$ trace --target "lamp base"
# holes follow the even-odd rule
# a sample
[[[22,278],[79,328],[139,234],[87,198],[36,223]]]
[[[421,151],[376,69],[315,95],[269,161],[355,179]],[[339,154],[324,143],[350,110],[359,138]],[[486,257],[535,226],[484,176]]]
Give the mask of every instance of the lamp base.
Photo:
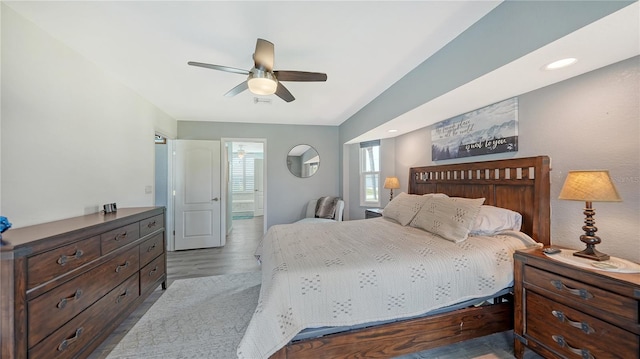
[[[600,252],[595,249],[595,246],[601,242],[600,237],[596,236],[597,229],[594,219],[595,211],[592,207],[592,202],[586,201],[586,207],[583,212],[585,215],[585,226],[581,227],[586,233],[580,236],[581,241],[586,244],[586,248],[582,251],[573,253],[573,255],[599,261],[609,260],[609,255]]]
[[[573,255],[598,261],[604,261],[610,259],[610,256],[606,254],[602,253],[597,250],[596,250],[594,246],[587,245],[587,249],[586,247],[583,251],[575,252],[574,251]]]

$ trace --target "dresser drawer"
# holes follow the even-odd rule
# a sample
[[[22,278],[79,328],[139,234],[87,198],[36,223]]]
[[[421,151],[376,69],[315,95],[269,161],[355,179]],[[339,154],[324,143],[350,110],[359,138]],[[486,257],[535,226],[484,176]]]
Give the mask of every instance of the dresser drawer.
[[[86,345],[97,336],[102,329],[104,325],[114,319],[113,314],[122,312],[131,303],[139,296],[138,287],[139,278],[137,273],[136,273],[110,292],[100,300],[56,331],[29,351],[29,358],[72,358]]]
[[[140,234],[139,223],[135,223],[104,233],[100,236],[101,240],[101,244],[102,256],[118,248],[134,241],[140,238]]]
[[[140,236],[142,237],[159,229],[164,227],[164,215],[159,215],[140,221],[139,226]]]
[[[625,359],[638,358],[639,345],[638,336],[567,306],[557,303],[532,291],[528,291],[526,299],[526,323],[525,334],[539,342],[570,358],[575,357],[580,358],[583,352],[589,359],[589,354],[596,358],[618,358]]]
[[[164,232],[161,232],[144,241],[140,246],[140,266],[142,267],[158,256],[164,252]]]
[[[100,257],[100,237],[96,236],[37,255],[28,258],[28,280],[27,289],[31,289],[35,287],[83,265],[99,257]]]
[[[160,256],[154,260],[146,266],[140,270],[140,289],[141,293],[145,293],[152,286],[165,274],[165,260],[164,256]]]
[[[28,302],[28,323],[29,327],[28,346],[31,347],[107,293],[130,276],[139,270],[139,250],[137,246],[72,280],[67,282]]]
[[[638,323],[638,301],[631,298],[626,297],[577,281],[552,273],[541,270],[527,265],[524,270],[524,282],[554,293],[559,294],[556,300],[567,305],[575,305],[574,303],[581,304],[584,311],[594,315],[601,311],[605,311],[625,319],[630,320],[634,323]]]

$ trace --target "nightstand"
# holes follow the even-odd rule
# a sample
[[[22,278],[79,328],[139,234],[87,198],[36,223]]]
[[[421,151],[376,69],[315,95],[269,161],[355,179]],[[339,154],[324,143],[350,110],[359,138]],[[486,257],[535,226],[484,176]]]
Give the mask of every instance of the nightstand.
[[[640,358],[640,274],[625,274],[578,267],[549,258],[537,248],[519,251],[514,254],[515,264],[514,281],[514,335],[514,350],[516,358],[522,359],[526,346],[546,358]]]
[[[381,208],[369,208],[365,210],[365,219],[375,218],[383,216],[382,215],[383,209]]]

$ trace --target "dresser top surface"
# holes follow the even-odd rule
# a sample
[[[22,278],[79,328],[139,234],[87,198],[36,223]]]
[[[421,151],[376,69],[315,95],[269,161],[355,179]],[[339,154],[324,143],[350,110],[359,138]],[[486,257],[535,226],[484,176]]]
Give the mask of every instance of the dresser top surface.
[[[90,229],[102,225],[107,225],[111,223],[117,226],[120,223],[124,223],[129,218],[140,216],[152,216],[164,213],[164,207],[137,207],[133,208],[120,208],[115,212],[106,214],[101,212],[50,222],[8,230],[1,235],[6,244],[0,247],[0,251],[4,252],[14,250],[21,247],[28,246],[36,241],[61,235],[81,231],[88,231],[90,234]]]
[[[534,249],[517,250],[515,254],[533,259],[532,263],[534,266],[536,261],[543,261],[549,264],[555,265],[574,270],[581,271],[616,280],[627,282],[635,286],[640,287],[640,273],[620,273],[593,268],[593,269],[581,267],[555,260],[544,254],[540,248],[532,248]]]

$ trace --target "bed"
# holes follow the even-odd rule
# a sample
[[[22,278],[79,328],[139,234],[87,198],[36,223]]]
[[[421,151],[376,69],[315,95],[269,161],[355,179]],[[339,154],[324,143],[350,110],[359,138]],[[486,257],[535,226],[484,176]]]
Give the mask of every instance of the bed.
[[[411,288],[402,288],[402,294],[395,297],[384,292],[385,304],[370,300],[372,306],[380,305],[375,316],[365,323],[374,323],[322,336],[290,340],[293,336],[287,328],[300,329],[296,318],[297,311],[327,311],[311,321],[313,327],[330,327],[341,321],[334,319],[346,314],[355,316],[362,306],[352,304],[349,299],[332,301],[332,308],[317,309],[313,292],[334,292],[340,295],[350,287],[343,282],[360,280],[360,290],[370,284],[380,284],[377,274],[394,270],[400,266],[385,262],[409,263],[407,272],[396,272],[397,282],[411,282],[410,277],[428,278],[431,270],[430,261],[411,263],[420,251],[417,247],[407,249],[414,254],[405,257],[399,254],[401,246],[422,245],[423,251],[445,252],[449,249],[430,249],[432,243],[448,242],[430,237],[419,237],[422,229],[408,227],[402,232],[403,242],[381,242],[380,238],[362,230],[362,223],[391,238],[400,236],[387,218],[328,224],[313,224],[273,226],[265,238],[271,236],[278,239],[264,243],[265,258],[270,258],[263,265],[263,285],[258,306],[238,350],[239,358],[269,357],[274,358],[346,358],[353,357],[388,358],[507,330],[513,328],[513,304],[508,299],[508,286],[505,281],[512,277],[513,267],[504,265],[512,259],[502,254],[503,266],[487,276],[499,284],[483,293],[493,298],[481,305],[463,305],[447,311],[433,310],[432,302],[414,303],[422,300],[423,295],[414,293]],[[549,158],[545,156],[527,158],[410,168],[409,193],[419,195],[439,193],[453,197],[472,198],[484,198],[484,204],[514,210],[522,215],[521,231],[540,243],[549,245]],[[369,267],[361,267],[343,259],[349,252],[350,241],[365,243],[357,251],[367,251],[367,240],[371,241],[369,256],[379,262],[378,272],[371,275]],[[477,242],[478,238],[470,237],[462,242],[450,242],[452,246],[466,246],[469,254],[477,252],[474,246],[493,246],[487,242]],[[305,269],[298,262],[331,269],[320,274],[298,272]],[[309,301],[302,307],[288,303],[286,298],[294,293]],[[512,243],[518,233],[505,233],[498,241]],[[368,294],[374,298],[380,289],[387,289],[394,283],[387,283]],[[265,313],[271,311],[274,304],[279,307],[269,321],[265,319]],[[415,312],[416,306],[425,305],[426,316]],[[290,286],[289,292],[283,294],[272,288]],[[438,288],[431,297],[441,300],[438,294],[443,288]],[[333,242],[319,242],[321,237],[332,238]],[[329,260],[332,250],[339,251],[333,260]],[[314,240],[318,240],[317,245],[318,257],[313,250]],[[482,280],[469,286],[484,287]],[[328,318],[327,312],[333,310],[333,319]],[[261,337],[273,341],[265,344]],[[444,294],[451,290],[445,286]],[[451,304],[443,300],[446,308]],[[482,262],[474,259],[468,263]]]

